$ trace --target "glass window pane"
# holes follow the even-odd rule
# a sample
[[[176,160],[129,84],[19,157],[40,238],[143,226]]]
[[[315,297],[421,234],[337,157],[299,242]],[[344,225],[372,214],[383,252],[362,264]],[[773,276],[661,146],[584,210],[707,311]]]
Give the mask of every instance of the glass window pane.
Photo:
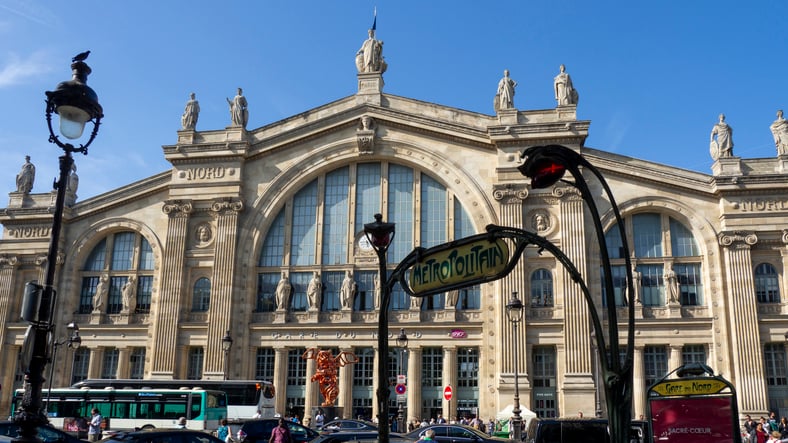
[[[703,304],[702,283],[700,268],[700,264],[675,264],[673,268],[676,274],[679,283],[680,301],[681,305],[686,306],[698,306]]]
[[[210,284],[210,280],[204,277],[198,279],[195,283],[193,288],[192,311],[197,312],[205,312],[209,310],[211,289]]]
[[[94,248],[91,252],[86,262],[85,267],[85,271],[100,271],[104,269],[104,267],[106,256],[106,239],[102,239]]]
[[[190,347],[188,353],[187,370],[187,374],[186,378],[189,380],[198,380],[202,379],[202,375],[204,356],[204,349],[201,347]]]
[[[276,288],[281,276],[279,273],[260,273],[258,276],[258,286],[257,295],[256,312],[273,312],[277,310],[276,293]]]
[[[663,265],[638,265],[636,270],[642,274],[641,285],[641,301],[644,306],[660,306],[664,305],[664,296],[665,290],[663,276]]]
[[[632,217],[634,245],[636,257],[663,257],[662,246],[662,240],[661,219],[659,214],[647,213],[649,214],[637,214]]]
[[[548,269],[538,269],[531,274],[531,305],[535,307],[544,307],[553,306],[553,282],[552,275]]]
[[[134,251],[134,246],[136,238],[136,234],[131,232],[122,232],[114,235],[114,239],[110,270],[128,270],[132,269],[132,262]]]
[[[626,257],[626,254],[624,250],[619,228],[617,223],[605,233],[605,238],[606,246],[608,253],[610,259],[621,259]]]
[[[143,237],[141,237],[141,246],[140,251],[139,264],[138,269],[143,270],[153,270],[155,266],[154,255],[150,243]]]
[[[470,236],[476,233],[471,219],[460,202],[455,199],[454,206],[454,224],[455,222],[454,230],[455,234],[454,239],[458,239]]]
[[[353,305],[353,311],[370,311],[374,310],[376,303],[380,303],[376,298],[376,284],[375,280],[378,274],[376,271],[361,271],[353,273],[353,277],[357,285],[357,293]]]
[[[325,193],[323,231],[323,242],[322,261],[324,265],[335,265],[347,263],[348,227],[349,223],[348,214],[349,169],[346,167],[326,174],[325,183]]]
[[[421,181],[421,246],[427,248],[441,244],[446,242],[447,237],[446,232],[447,201],[446,190],[443,186],[433,179],[425,174],[422,174]]]
[[[696,363],[706,364],[706,353],[704,345],[684,345],[682,351],[682,360],[683,364]]]
[[[364,224],[374,222],[374,215],[381,212],[381,193],[380,189],[381,179],[381,165],[378,163],[365,163],[357,165],[356,191],[355,224],[361,231]]]
[[[101,378],[106,379],[117,379],[117,372],[119,356],[119,350],[116,348],[105,348],[104,352],[102,365]]]
[[[645,378],[645,382],[646,386],[650,386],[660,378],[667,374],[667,369],[668,359],[666,346],[645,346],[643,351]]]
[[[283,209],[276,217],[266,236],[260,256],[259,265],[271,267],[276,266],[282,266],[284,253],[285,217],[285,212]]]
[[[257,348],[255,372],[255,380],[273,380],[274,376],[275,352],[273,348],[265,348],[261,347]]]
[[[294,311],[306,311],[308,307],[307,290],[308,284],[312,277],[312,272],[299,272],[290,274],[290,281],[293,288],[290,303],[290,309]]]
[[[324,283],[322,302],[321,311],[338,311],[341,309],[340,294],[340,290],[344,279],[345,273],[340,271],[341,272],[325,272],[323,275],[323,285]]]
[[[293,265],[315,265],[316,220],[317,208],[317,181],[315,180],[303,188],[295,195],[293,205],[293,213],[291,255],[291,260]]]
[[[767,385],[770,386],[784,386],[788,385],[788,375],[786,369],[786,357],[784,344],[780,343],[766,343],[764,349],[764,361]]]
[[[151,276],[140,276],[138,278],[137,303],[136,312],[146,313],[150,311],[152,289],[153,277]]]
[[[413,225],[414,221],[414,172],[411,168],[391,164],[389,168],[388,199],[388,222],[396,223],[396,234],[388,252],[388,263],[399,263],[414,247],[413,239],[414,235]]]
[[[480,301],[481,297],[481,293],[480,286],[476,285],[471,287],[460,289],[458,293],[458,299],[456,308],[459,310],[476,310],[481,309],[481,305]]]
[[[696,256],[700,255],[699,249],[691,232],[682,224],[670,217],[670,226],[671,240],[672,256],[677,257]]]
[[[80,293],[79,314],[89,314],[93,308],[93,299],[99,279],[98,275],[93,277],[84,277],[82,280],[82,285]]]
[[[773,265],[766,263],[760,263],[755,269],[754,280],[757,298],[758,302],[763,303],[780,303],[779,282],[777,271]]]
[[[110,286],[108,294],[107,309],[107,314],[115,314],[120,313],[123,307],[122,294],[122,286],[127,281],[127,277],[123,276],[114,276],[110,278]]]

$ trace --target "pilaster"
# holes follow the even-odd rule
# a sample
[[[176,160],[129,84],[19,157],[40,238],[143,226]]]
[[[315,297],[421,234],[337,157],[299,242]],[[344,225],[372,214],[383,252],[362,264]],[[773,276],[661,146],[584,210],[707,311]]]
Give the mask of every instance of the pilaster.
[[[444,386],[451,385],[456,393],[457,387],[457,346],[443,346],[443,359],[442,378]],[[455,394],[451,401],[446,401],[444,397],[442,404],[443,416],[445,417],[449,417],[453,416],[452,411],[456,409],[457,399]],[[456,406],[452,408],[452,403]]]
[[[287,382],[287,366],[289,349],[285,347],[275,347],[274,378],[273,382],[275,387],[285,387]],[[281,388],[276,396],[275,412],[282,413],[286,410],[286,394]]]
[[[319,395],[319,386],[317,381],[311,381],[311,377],[316,373],[316,359],[312,358],[306,360],[306,377],[304,395],[305,404],[304,405],[304,419],[307,415],[311,415],[312,408],[322,403],[322,400]]]
[[[644,362],[644,346],[637,346],[634,348],[633,363],[633,398],[634,418],[646,413],[646,391],[644,375],[645,375]]]
[[[732,365],[735,378],[732,382],[737,386],[740,414],[762,415],[768,411],[768,405],[766,401],[768,397],[764,377],[763,359],[752,357],[762,355],[761,342],[758,326],[759,320],[757,309],[758,304],[755,292],[751,248],[759,240],[753,232],[736,231],[734,232],[723,232],[718,235],[718,240],[723,249],[727,279],[731,287],[727,288],[729,304],[729,317],[731,321],[731,339]]]
[[[225,359],[222,347],[222,339],[227,332],[239,342],[244,340],[243,334],[233,331],[232,312],[233,314],[233,280],[238,234],[238,213],[243,210],[243,203],[236,199],[223,199],[212,202],[210,209],[216,221],[216,233],[213,265],[213,271],[211,279],[211,297],[209,311],[209,316],[212,320],[208,324],[206,349],[205,372],[204,376],[216,378],[222,378],[224,374]],[[227,364],[228,372],[232,372],[236,366],[232,347],[227,357],[229,361]],[[235,349],[243,349],[242,343],[238,343]],[[238,303],[239,308],[244,304]]]
[[[130,348],[124,347],[119,349],[119,356],[117,372],[117,378],[121,379],[125,379],[129,378],[130,370]]]
[[[420,375],[422,372],[422,347],[412,346],[408,350],[409,354],[408,359],[408,385],[407,400],[408,422],[421,417],[422,389],[422,381]]]
[[[343,408],[343,418],[348,419],[353,419],[353,407],[352,403],[353,393],[353,365],[348,365],[341,368],[339,372],[339,392],[338,405]],[[341,347],[339,352],[353,352],[352,347]]]
[[[177,343],[180,303],[183,281],[184,262],[188,220],[193,208],[190,201],[171,200],[164,203],[162,210],[168,217],[168,224],[166,234],[166,246],[163,251],[161,275],[166,277],[161,279],[161,290],[154,310],[152,306],[151,324],[153,325],[151,353],[151,379],[173,379],[176,370],[175,361],[172,357],[172,350],[176,348]]]

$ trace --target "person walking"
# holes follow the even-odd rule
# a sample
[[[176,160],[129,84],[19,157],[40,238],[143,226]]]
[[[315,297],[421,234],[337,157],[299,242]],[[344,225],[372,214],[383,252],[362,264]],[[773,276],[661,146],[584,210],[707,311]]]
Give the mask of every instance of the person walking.
[[[96,442],[100,440],[102,432],[101,425],[103,419],[96,407],[91,410],[91,418],[89,423],[88,438],[89,442]]]
[[[285,422],[284,418],[279,417],[278,424],[271,432],[271,436],[268,443],[293,443],[292,437],[290,432]]]
[[[233,443],[232,430],[228,423],[227,419],[220,419],[220,425],[217,429],[216,436],[218,438],[226,443]]]

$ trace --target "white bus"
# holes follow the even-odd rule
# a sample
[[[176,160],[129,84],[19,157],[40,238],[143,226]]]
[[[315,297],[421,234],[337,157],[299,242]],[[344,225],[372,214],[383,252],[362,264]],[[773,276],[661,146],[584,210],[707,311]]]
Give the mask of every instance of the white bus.
[[[109,387],[142,389],[140,388],[169,389],[193,388],[197,387],[208,390],[224,391],[227,395],[228,407],[228,420],[235,421],[252,418],[259,409],[263,418],[274,418],[276,413],[275,408],[275,388],[271,382],[259,380],[153,380],[131,379],[88,379],[72,384],[73,388],[89,387],[94,388],[102,388]]]
[[[104,419],[102,426],[106,431],[114,431],[153,428],[174,428],[179,418],[183,417],[187,418],[187,428],[201,430],[216,430],[220,420],[227,417],[227,397],[224,392],[200,389],[139,389],[85,388],[60,388],[44,391],[44,401],[47,406],[47,414],[52,425],[60,429],[67,429],[69,424],[80,418],[90,418],[92,408],[97,408]],[[19,407],[24,395],[24,389],[15,390],[12,406],[12,416]]]

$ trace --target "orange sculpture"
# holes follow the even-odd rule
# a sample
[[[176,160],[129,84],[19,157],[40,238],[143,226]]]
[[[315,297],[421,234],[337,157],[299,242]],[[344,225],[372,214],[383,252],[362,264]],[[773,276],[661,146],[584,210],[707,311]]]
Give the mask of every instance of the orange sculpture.
[[[347,351],[343,351],[335,356],[330,351],[317,348],[308,348],[302,356],[304,360],[312,359],[316,360],[316,373],[312,376],[310,381],[318,381],[320,390],[324,400],[321,406],[329,407],[334,406],[339,393],[338,382],[338,368],[354,363],[358,362],[358,358],[354,353]]]

